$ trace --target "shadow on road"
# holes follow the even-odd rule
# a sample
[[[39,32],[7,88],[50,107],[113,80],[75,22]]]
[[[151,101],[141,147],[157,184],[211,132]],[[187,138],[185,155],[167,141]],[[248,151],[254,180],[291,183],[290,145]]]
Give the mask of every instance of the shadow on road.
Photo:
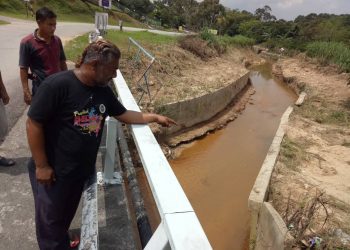
[[[28,172],[27,168],[27,164],[30,158],[28,157],[21,157],[17,158],[11,158],[16,161],[16,163],[15,165],[10,167],[6,167],[0,166],[0,174],[10,175],[13,176],[17,176]]]

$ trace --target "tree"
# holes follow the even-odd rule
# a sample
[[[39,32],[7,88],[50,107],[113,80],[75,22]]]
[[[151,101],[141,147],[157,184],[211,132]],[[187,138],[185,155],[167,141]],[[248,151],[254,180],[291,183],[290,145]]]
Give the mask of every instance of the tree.
[[[168,26],[177,28],[180,25],[186,25],[191,26],[192,23],[194,23],[194,17],[197,12],[198,4],[195,0],[163,0],[161,1],[155,1],[154,4],[155,5],[154,16],[160,20],[164,26],[164,24]]]
[[[120,0],[119,3],[123,5],[129,9],[130,10],[135,12],[140,16],[146,15],[152,12],[154,8],[154,5],[148,0]]]
[[[255,40],[260,43],[268,39],[267,34],[266,28],[262,22],[261,21],[252,19],[253,20],[245,21],[247,22],[242,22],[239,27],[239,33],[250,38],[256,39]]]
[[[200,3],[199,4],[197,13],[195,16],[198,23],[197,26],[200,28],[207,27],[212,28],[216,22],[218,18],[224,14],[225,10],[224,6],[219,3],[219,0],[205,0]]]
[[[275,16],[271,14],[272,9],[267,5],[266,4],[263,8],[259,8],[255,11],[255,15],[260,21],[264,22],[271,21],[275,21],[276,19],[276,17]]]
[[[231,11],[226,11],[224,18],[225,21],[220,22],[220,25],[224,25],[224,27],[220,27],[220,30],[222,30],[222,33],[225,33],[231,36],[233,36],[239,34],[239,28],[240,24],[246,21],[252,20],[256,20],[252,13],[245,11],[240,12],[239,10],[229,10]]]

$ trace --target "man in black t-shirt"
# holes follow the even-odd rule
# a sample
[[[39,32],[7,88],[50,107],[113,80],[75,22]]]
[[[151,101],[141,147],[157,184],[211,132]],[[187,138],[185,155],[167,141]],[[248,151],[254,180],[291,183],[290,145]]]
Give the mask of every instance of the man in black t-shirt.
[[[106,84],[115,77],[119,64],[120,52],[118,48],[110,42],[100,40],[89,45],[83,53],[81,61],[75,70],[60,72],[49,77],[41,84],[28,112],[27,129],[28,142],[32,153],[32,158],[28,163],[29,174],[34,196],[37,239],[40,249],[69,249],[68,230],[77,208],[83,189],[84,183],[95,171],[95,162],[106,116],[113,116],[120,121],[126,123],[137,123],[141,124],[156,122],[164,126],[175,124],[170,118],[152,113],[147,114],[128,110],[117,100],[112,91]]]

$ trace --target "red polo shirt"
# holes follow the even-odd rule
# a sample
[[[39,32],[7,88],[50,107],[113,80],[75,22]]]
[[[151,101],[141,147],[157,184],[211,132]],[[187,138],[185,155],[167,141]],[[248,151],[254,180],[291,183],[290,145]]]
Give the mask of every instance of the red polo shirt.
[[[60,65],[61,61],[65,61],[66,59],[63,49],[62,42],[58,36],[53,36],[50,43],[40,39],[37,35],[37,28],[33,33],[23,38],[20,45],[19,66],[22,68],[30,68],[31,72],[32,72],[34,77],[34,81],[40,82],[50,75],[61,71]]]

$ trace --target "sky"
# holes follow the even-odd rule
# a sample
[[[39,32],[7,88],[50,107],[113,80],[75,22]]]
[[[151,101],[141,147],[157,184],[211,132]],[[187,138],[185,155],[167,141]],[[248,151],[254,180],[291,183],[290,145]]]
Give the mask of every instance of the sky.
[[[346,14],[350,14],[350,0],[220,0],[220,3],[226,7],[233,9],[245,10],[254,13],[257,8],[261,8],[266,5],[270,6],[272,10],[272,15],[276,16],[277,19],[293,20],[299,15],[307,15],[311,13],[315,13]]]

